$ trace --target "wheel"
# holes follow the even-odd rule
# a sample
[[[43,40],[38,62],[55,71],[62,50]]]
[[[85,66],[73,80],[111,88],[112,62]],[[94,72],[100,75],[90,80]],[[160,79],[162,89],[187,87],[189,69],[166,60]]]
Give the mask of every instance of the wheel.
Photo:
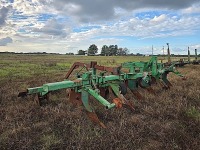
[[[150,86],[150,83],[147,83],[141,78],[138,79],[138,84],[141,88],[145,88]]]
[[[127,93],[127,87],[125,83],[123,82],[122,81],[119,85],[119,91],[121,91],[121,94],[124,95]]]

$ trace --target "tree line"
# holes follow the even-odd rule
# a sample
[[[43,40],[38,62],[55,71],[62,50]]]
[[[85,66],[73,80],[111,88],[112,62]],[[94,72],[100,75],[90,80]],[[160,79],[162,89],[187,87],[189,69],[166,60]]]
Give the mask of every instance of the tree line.
[[[127,48],[118,48],[118,46],[117,45],[113,45],[107,46],[108,45],[103,45],[101,49],[100,55],[103,56],[114,56],[118,55],[119,56],[123,56],[128,55],[129,51]],[[88,50],[80,50],[78,51],[78,55],[86,55],[86,54],[90,56],[96,55],[98,52],[98,47],[94,44],[93,44],[89,46]]]

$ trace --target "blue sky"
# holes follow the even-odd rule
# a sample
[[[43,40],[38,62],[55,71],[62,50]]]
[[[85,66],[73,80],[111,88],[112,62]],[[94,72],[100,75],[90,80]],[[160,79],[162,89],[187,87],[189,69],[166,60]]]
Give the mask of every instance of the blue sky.
[[[36,52],[65,53],[71,52],[76,53],[80,49],[87,50],[91,44],[97,44],[100,53],[102,45],[118,45],[118,47],[128,48],[131,53],[138,53],[151,54],[152,45],[153,45],[155,54],[162,54],[163,52],[162,48],[164,47],[166,53],[167,43],[169,43],[172,53],[179,54],[187,54],[187,48],[190,47],[192,55],[194,53],[194,49],[198,49],[199,54],[200,52],[200,4],[199,0],[167,0],[147,0],[128,0],[124,1],[118,0],[42,0],[0,0],[0,51],[25,52]]]

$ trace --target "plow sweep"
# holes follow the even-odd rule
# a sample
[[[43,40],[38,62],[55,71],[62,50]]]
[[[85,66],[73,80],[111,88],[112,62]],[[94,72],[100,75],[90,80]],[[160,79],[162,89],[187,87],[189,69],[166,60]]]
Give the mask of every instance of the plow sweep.
[[[117,67],[108,67],[97,65],[97,62],[94,61],[89,64],[78,62],[74,63],[67,73],[64,81],[44,84],[39,87],[29,88],[25,91],[19,93],[18,97],[22,97],[34,94],[38,95],[38,103],[42,106],[43,101],[49,99],[49,93],[53,91],[64,89],[68,89],[69,96],[69,100],[72,104],[80,106],[84,106],[87,115],[90,120],[95,123],[100,125],[101,127],[106,128],[106,126],[99,119],[92,106],[89,101],[89,97],[91,96],[102,105],[107,109],[117,108],[121,108],[124,106],[134,112],[134,104],[132,100],[128,100],[124,97],[129,89],[132,93],[135,99],[141,100],[145,98],[142,95],[138,90],[140,88],[146,89],[149,93],[156,94],[151,85],[161,81],[164,89],[169,89],[172,85],[167,78],[168,73],[173,73],[178,76],[183,77],[175,68],[173,64],[167,67],[157,61],[157,57],[152,57],[149,62],[126,62]],[[82,73],[77,74],[75,80],[70,80],[69,78],[73,71],[81,67]],[[113,100],[109,100],[109,93],[113,93],[114,97]],[[84,67],[87,71],[83,72],[82,68],[83,70]]]

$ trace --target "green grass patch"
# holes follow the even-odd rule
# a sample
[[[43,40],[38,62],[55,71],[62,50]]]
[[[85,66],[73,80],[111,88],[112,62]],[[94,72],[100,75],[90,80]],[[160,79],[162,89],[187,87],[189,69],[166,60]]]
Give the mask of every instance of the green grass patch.
[[[198,110],[193,106],[194,107],[190,107],[186,112],[186,115],[190,118],[194,119],[198,121],[200,121],[200,111]]]
[[[62,143],[62,140],[57,137],[54,133],[49,133],[51,134],[46,134],[41,137],[41,139],[40,139],[43,144],[44,148],[43,146],[43,149],[50,149],[54,146],[59,144]]]

